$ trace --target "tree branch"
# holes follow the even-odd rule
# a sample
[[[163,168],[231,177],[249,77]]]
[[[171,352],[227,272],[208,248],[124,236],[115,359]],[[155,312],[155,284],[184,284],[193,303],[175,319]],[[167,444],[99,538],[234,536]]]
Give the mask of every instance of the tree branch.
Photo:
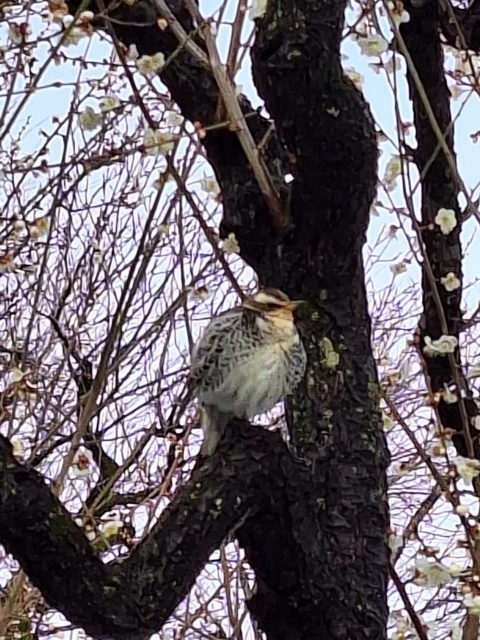
[[[432,126],[432,118],[436,121],[443,136],[451,157],[455,161],[449,91],[445,80],[443,53],[438,34],[440,16],[437,2],[428,2],[418,8],[409,1],[404,5],[411,17],[410,23],[401,26],[401,32],[413,66],[425,92],[428,105],[421,96],[415,81],[415,74],[412,66],[407,65],[407,78],[413,105],[417,142],[415,159],[422,181],[422,201],[421,234],[425,249],[422,280],[423,292],[423,312],[420,322],[419,330],[422,348],[427,335],[434,340],[445,334],[455,336],[458,340],[462,327],[461,297],[462,287],[450,292],[441,284],[441,278],[452,272],[462,281],[460,236],[461,220],[458,204],[459,186]],[[460,455],[474,455],[480,457],[478,434],[469,422],[469,417],[476,414],[477,410],[466,380],[461,372],[460,352],[457,347],[452,358],[424,356],[431,392],[438,393],[455,386],[459,402],[447,404],[441,396],[437,410],[443,426],[455,430],[454,443]],[[457,225],[449,235],[444,235],[434,220],[440,208],[453,209],[456,215]],[[474,450],[469,446],[473,440]],[[465,432],[469,441],[465,442]]]
[[[218,53],[216,44],[209,25],[201,16],[195,3],[190,0],[184,0],[198,26],[203,37],[208,54],[211,72],[219,89],[221,103],[217,111],[225,112],[229,122],[229,130],[235,131],[262,194],[269,207],[273,225],[278,231],[287,231],[289,224],[289,218],[281,201],[262,157],[247,125],[236,94],[234,85],[222,64]],[[157,4],[161,4],[166,8],[165,0],[157,0]],[[169,9],[164,17],[169,15]]]
[[[480,0],[473,0],[466,9],[452,6],[449,0],[440,0],[439,4],[440,8],[440,24],[442,33],[448,44],[458,49],[469,49],[476,52],[480,50]]]
[[[149,534],[134,550],[128,560],[107,565],[95,554],[84,534],[35,470],[24,467],[13,457],[10,445],[4,437],[0,437],[0,541],[19,562],[31,580],[41,591],[49,605],[58,609],[96,638],[138,639],[157,632],[188,592],[211,553],[234,528],[241,523],[247,549],[258,548],[258,537],[266,537],[265,523],[271,533],[274,521],[276,533],[269,539],[270,555],[257,559],[257,569],[262,582],[257,600],[265,598],[264,591],[274,592],[288,615],[302,615],[296,604],[306,601],[307,583],[301,588],[298,583],[300,551],[311,552],[317,540],[299,542],[292,533],[291,525],[295,515],[295,501],[309,488],[305,477],[278,436],[235,420],[214,456],[197,464],[189,483],[183,487]],[[285,486],[293,487],[286,494]]]

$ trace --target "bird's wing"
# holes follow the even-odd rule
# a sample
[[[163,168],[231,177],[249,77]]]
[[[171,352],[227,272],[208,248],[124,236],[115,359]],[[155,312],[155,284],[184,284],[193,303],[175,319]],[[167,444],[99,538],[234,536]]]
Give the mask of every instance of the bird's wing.
[[[232,309],[212,319],[194,348],[192,355],[192,369],[191,374],[192,384],[198,393],[205,389],[213,390],[222,384],[227,373],[244,357],[250,352],[247,344],[239,343],[238,336],[245,331],[244,322],[241,311],[237,309]]]

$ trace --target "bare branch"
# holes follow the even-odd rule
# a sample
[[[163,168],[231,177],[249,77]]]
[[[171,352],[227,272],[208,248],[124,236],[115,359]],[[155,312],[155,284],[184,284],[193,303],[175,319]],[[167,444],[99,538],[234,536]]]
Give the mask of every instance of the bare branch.
[[[457,199],[460,187],[450,164],[456,160],[453,145],[453,125],[450,112],[449,93],[443,71],[443,55],[438,33],[439,18],[438,7],[435,3],[428,3],[418,9],[407,2],[406,7],[411,15],[410,23],[402,25],[401,31],[408,53],[407,74],[413,105],[418,146],[415,155],[415,160],[422,177],[422,208],[421,235],[425,248],[425,258],[423,268],[423,299],[424,309],[419,328],[422,350],[427,336],[434,340],[443,335],[459,336],[462,329],[461,287],[449,292],[441,283],[441,279],[451,272],[462,281],[460,236],[461,220]],[[468,419],[478,413],[466,380],[462,375],[458,347],[452,357],[436,358],[428,354],[424,354],[431,392],[439,394],[438,410],[443,426],[456,430],[454,442],[461,455],[480,456],[477,436]],[[457,221],[456,227],[446,236],[434,220],[441,208],[454,210]],[[443,392],[453,386],[456,390],[459,402],[447,404],[443,398]],[[439,150],[438,129],[448,150]]]

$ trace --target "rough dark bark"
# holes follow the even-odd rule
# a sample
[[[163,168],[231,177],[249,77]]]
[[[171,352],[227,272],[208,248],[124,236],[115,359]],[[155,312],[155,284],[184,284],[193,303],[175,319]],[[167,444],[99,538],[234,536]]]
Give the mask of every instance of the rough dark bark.
[[[480,2],[475,0],[466,8],[454,7],[445,1],[439,3],[440,14],[439,14],[442,33],[448,44],[457,48],[462,49],[468,48],[473,51],[480,51]]]
[[[378,408],[379,391],[372,352],[361,253],[376,181],[376,146],[372,120],[363,98],[342,72],[338,51],[346,0],[307,0],[293,4],[285,0],[270,0],[268,13],[259,25],[253,55],[256,82],[278,131],[265,146],[265,160],[279,185],[287,171],[295,176],[291,189],[284,188],[293,225],[287,234],[275,234],[266,206],[234,132],[222,129],[209,133],[202,142],[220,183],[225,205],[222,232],[235,231],[243,258],[256,269],[262,283],[279,287],[307,301],[299,322],[310,359],[304,385],[286,406],[295,456],[275,437],[236,423],[214,459],[197,467],[189,485],[183,488],[156,528],[121,566],[101,567],[81,535],[32,470],[22,470],[4,447],[0,452],[0,539],[19,561],[50,604],[97,637],[137,638],[158,629],[187,591],[212,550],[233,527],[257,576],[258,592],[248,605],[270,640],[382,640],[386,637],[387,531],[386,473],[387,453]],[[114,23],[99,19],[99,26],[112,28],[124,44],[135,43],[141,54],[177,53],[161,76],[186,118],[215,125],[220,94],[209,72],[178,46],[169,30],[159,30],[151,1],[139,0],[132,7],[113,5]],[[241,104],[255,140],[262,140],[269,122],[251,111],[246,99]],[[193,25],[181,4],[170,5],[188,33]],[[332,348],[338,355],[338,363],[327,357]],[[83,569],[68,576],[74,563]],[[26,532],[20,518],[27,518]]]
[[[419,330],[422,348],[425,336],[436,339],[445,333],[459,338],[463,327],[461,307],[462,287],[450,292],[441,284],[441,278],[452,272],[462,281],[462,275],[460,233],[462,220],[458,204],[459,185],[435,134],[425,106],[415,84],[412,72],[407,66],[407,75],[413,107],[417,144],[414,158],[422,178],[421,230],[427,258],[422,269],[423,309]],[[450,96],[444,73],[444,57],[438,34],[440,26],[440,11],[438,2],[430,1],[418,8],[408,0],[404,5],[412,19],[401,27],[401,32],[415,68],[423,85],[434,117],[442,132],[451,155],[455,160],[454,143],[454,130],[450,109]],[[465,418],[465,414],[470,417],[478,412],[462,372],[459,349],[454,352],[456,367],[456,376],[447,357],[425,357],[426,370],[433,393],[443,392],[446,387],[456,387],[455,376],[460,382],[461,393],[457,390],[457,396],[465,394],[465,398],[460,402],[448,404],[441,397],[438,406],[439,416],[443,426],[455,430],[453,440],[458,452],[464,456],[473,454],[480,459],[479,434]],[[451,233],[444,235],[434,220],[439,208],[454,209],[458,223]],[[468,429],[475,448],[470,452],[464,436],[465,425]],[[426,268],[427,261],[431,266],[434,278],[433,287]],[[444,315],[447,331],[442,330],[441,314]],[[440,305],[433,293],[437,289]],[[462,403],[465,412],[462,419]]]
[[[106,565],[99,559],[83,533],[37,472],[20,464],[13,456],[8,441],[0,436],[0,538],[5,547],[20,563],[34,584],[39,585],[47,602],[96,638],[140,639],[158,631],[189,590],[213,550],[240,525],[246,550],[271,549],[258,558],[257,569],[260,578],[270,570],[271,562],[278,562],[274,582],[264,591],[275,590],[276,604],[285,606],[284,614],[291,620],[291,630],[299,625],[305,586],[301,584],[299,571],[307,557],[313,557],[320,535],[305,540],[298,535],[299,515],[307,531],[313,532],[316,525],[312,515],[304,512],[298,515],[298,506],[303,496],[313,501],[313,492],[307,472],[294,460],[280,437],[238,421],[231,424],[228,435],[212,458],[197,464],[189,483],[181,489],[173,502],[150,533],[125,561]],[[266,596],[261,588],[257,600],[257,608]],[[294,634],[276,637],[307,637]]]
[[[386,565],[385,535],[387,520],[385,484],[386,448],[377,413],[378,387],[370,343],[370,324],[367,310],[361,252],[376,180],[376,150],[373,123],[362,97],[341,71],[339,48],[345,4],[337,1],[296,3],[280,0],[272,2],[258,32],[253,53],[255,82],[296,167],[291,202],[292,218],[298,223],[296,233],[279,269],[283,275],[279,285],[293,295],[303,295],[310,303],[302,317],[305,340],[309,355],[309,369],[304,386],[289,407],[291,434],[298,452],[310,468],[317,495],[324,502],[317,518],[322,535],[322,552],[312,570],[314,583],[321,584],[333,603],[325,616],[330,638],[383,638],[386,615]],[[325,360],[328,339],[339,356],[339,365],[330,369]]]

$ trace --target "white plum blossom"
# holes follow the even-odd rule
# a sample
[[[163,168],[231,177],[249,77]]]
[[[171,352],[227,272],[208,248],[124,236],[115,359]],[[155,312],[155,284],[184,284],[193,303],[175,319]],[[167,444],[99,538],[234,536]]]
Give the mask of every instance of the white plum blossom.
[[[394,190],[396,186],[396,182],[397,178],[401,175],[402,171],[402,159],[398,156],[393,156],[387,164],[384,177],[384,182],[386,187],[388,191]]]
[[[240,248],[238,242],[234,233],[232,231],[224,241],[223,239],[222,247],[223,251],[230,254],[233,253],[240,253]]]
[[[448,88],[450,92],[450,94],[453,100],[456,100],[467,90],[462,88],[459,84],[455,83],[456,84],[450,84]]]
[[[13,436],[10,441],[12,448],[13,455],[19,460],[23,460],[25,453],[25,446],[23,440],[20,436]]]
[[[169,225],[165,223],[161,224],[160,224],[157,229],[158,236],[161,238],[167,235],[168,235],[169,229]]]
[[[450,626],[450,640],[462,640],[464,636],[463,635],[463,628],[456,624]]]
[[[461,574],[463,570],[462,569],[459,564],[453,563],[449,566],[449,571],[452,578],[458,578]]]
[[[148,128],[145,130],[143,142],[147,155],[167,155],[174,147],[174,138],[173,134]]]
[[[457,223],[455,211],[452,209],[440,208],[434,220],[436,224],[440,227],[442,234],[447,235],[457,226]]]
[[[454,393],[455,387],[451,388],[449,388],[446,383],[444,386],[444,390],[442,394],[443,400],[444,400],[446,404],[453,404],[457,402],[458,402],[458,396]]]
[[[251,11],[251,20],[260,19],[266,14],[268,4],[268,0],[253,0],[253,3]]]
[[[403,2],[398,0],[395,2],[389,2],[388,4],[392,12],[393,16],[393,22],[398,25],[410,22],[410,14],[404,8]]]
[[[10,373],[10,381],[13,383],[17,383],[21,382],[24,378],[26,374],[26,373],[17,367],[14,367]]]
[[[19,24],[15,23],[10,23],[9,28],[9,35],[12,41],[16,44],[20,44],[24,41],[27,41],[28,37],[32,34],[32,29],[29,23],[25,22]]]
[[[393,427],[395,423],[394,422],[394,421],[389,415],[384,412],[382,412],[382,419],[383,427],[384,431],[388,433]]]
[[[62,0],[50,0],[48,4],[49,6],[49,10],[48,15],[49,19],[57,23],[62,23],[63,19],[68,13],[68,7],[66,3]]]
[[[19,25],[15,23],[10,23],[8,31],[10,40],[15,44],[19,45],[21,44],[23,40],[23,36],[21,31]]]
[[[131,44],[128,49],[127,56],[129,59],[133,60],[137,60],[139,57],[139,53],[137,48],[135,44]]]
[[[449,353],[453,353],[458,344],[458,340],[455,336],[443,335],[433,341],[429,336],[425,336],[425,344],[423,351],[426,356],[443,356]]]
[[[103,125],[103,113],[97,113],[89,106],[87,106],[84,111],[80,112],[79,117],[79,123],[82,129],[86,131],[91,131]]]
[[[84,530],[85,535],[87,539],[91,542],[95,540],[97,536],[96,531],[92,527],[87,525]]]
[[[358,41],[362,54],[370,57],[371,56],[379,55],[387,51],[389,47],[388,43],[382,36],[378,35],[373,35],[366,38],[360,38]]]
[[[445,447],[440,443],[434,441],[434,442],[427,450],[428,455],[433,456],[431,457],[436,457],[445,455],[446,451]]]
[[[65,28],[69,29],[68,33],[63,33],[61,36],[63,45],[69,47],[67,46],[77,45],[82,39],[88,35],[88,31],[78,26],[71,26],[75,19],[72,15],[68,14],[63,17],[62,22]]]
[[[480,474],[480,461],[470,458],[466,458],[462,456],[456,456],[452,461],[456,467],[458,475],[460,476],[462,480],[469,483]]]
[[[403,10],[394,15],[398,16],[396,19],[397,24],[404,24],[410,22],[410,15],[407,10]]]
[[[470,379],[480,377],[480,364],[476,364],[469,368],[469,370],[467,376]]]
[[[206,192],[216,195],[220,193],[219,185],[214,177],[205,177],[200,181],[201,189]]]
[[[120,106],[120,102],[117,97],[113,96],[106,96],[101,98],[99,102],[100,109],[102,113],[106,113],[114,110]]]
[[[476,615],[476,616],[480,615],[480,596],[478,595],[467,594],[464,599],[463,603],[466,608],[471,615]]]
[[[452,292],[460,287],[460,281],[458,277],[453,272],[449,272],[446,276],[440,278],[441,283],[447,291]]]
[[[345,70],[346,75],[348,76],[358,90],[361,90],[363,85],[363,76],[357,71],[353,68],[349,68]]]
[[[107,522],[102,523],[100,529],[104,536],[108,539],[115,537],[124,525],[123,521],[118,518],[114,518],[116,519],[112,519],[105,521]]]
[[[394,634],[391,640],[404,640],[409,637],[410,632],[412,628],[411,621],[406,618],[404,612],[395,611],[391,613],[391,618],[395,623]]]
[[[73,27],[67,34],[67,35],[63,37],[62,44],[67,47],[76,45],[86,36],[86,32],[78,27]]]
[[[164,67],[165,63],[165,57],[163,53],[159,52],[152,56],[148,56],[144,55],[137,59],[136,64],[138,70],[142,75],[147,76],[152,75],[160,71]]]
[[[403,543],[403,537],[399,535],[394,534],[390,534],[388,540],[388,545],[390,549],[394,554],[402,547]]]
[[[26,225],[24,221],[20,219],[15,219],[13,223],[13,228],[16,233],[20,233],[26,230]]]
[[[424,559],[418,559],[414,566],[414,581],[417,585],[429,588],[443,586],[447,584],[451,581],[451,576],[449,570],[445,566],[438,562]]]
[[[73,459],[72,466],[72,471],[75,477],[87,477],[91,475],[92,469],[93,457],[92,453],[88,450],[84,448],[79,448],[75,454]]]
[[[0,256],[0,274],[11,273],[15,272],[17,268],[12,254],[11,252],[8,252]]]
[[[180,114],[173,111],[171,111],[166,114],[166,125],[170,127],[179,126],[183,124],[184,120],[183,116]]]

